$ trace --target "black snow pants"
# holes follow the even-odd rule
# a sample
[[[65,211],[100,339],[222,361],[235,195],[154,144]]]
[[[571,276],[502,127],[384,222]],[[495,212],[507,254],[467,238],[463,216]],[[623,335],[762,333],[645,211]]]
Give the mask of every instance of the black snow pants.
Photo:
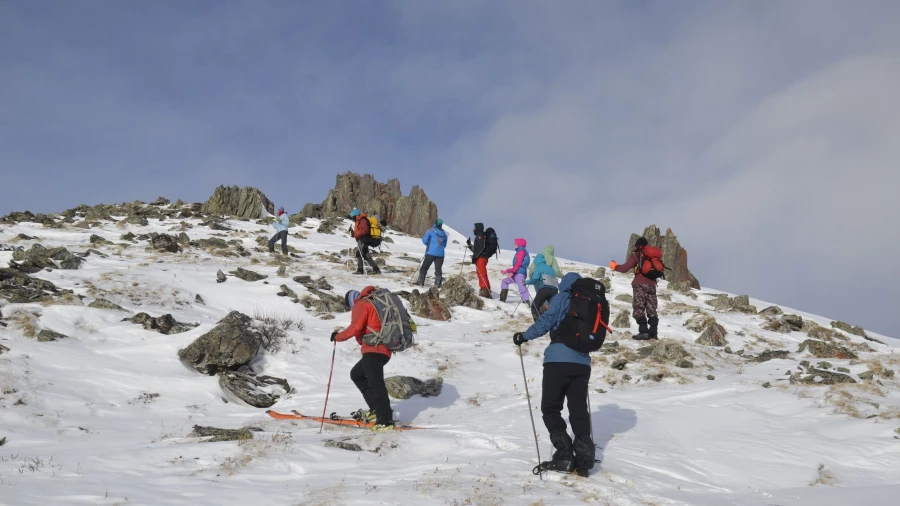
[[[384,367],[391,358],[380,353],[364,353],[360,361],[355,364],[350,372],[350,377],[362,394],[369,409],[375,411],[377,424],[391,424],[393,414],[384,378]]]

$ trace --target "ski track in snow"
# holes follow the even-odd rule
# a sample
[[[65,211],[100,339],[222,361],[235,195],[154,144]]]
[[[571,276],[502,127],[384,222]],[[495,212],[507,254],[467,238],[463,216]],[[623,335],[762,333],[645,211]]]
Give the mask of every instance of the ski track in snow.
[[[519,360],[510,335],[527,327],[531,316],[512,290],[508,304],[488,300],[484,311],[454,307],[450,323],[420,319],[419,347],[393,357],[384,374],[445,378],[440,397],[391,401],[399,419],[435,430],[382,433],[326,425],[322,435],[314,422],[272,420],[262,410],[225,401],[216,377],[202,376],[181,365],[176,354],[233,309],[252,316],[257,309],[301,318],[306,329],[289,334],[296,345],[258,358],[255,366],[266,374],[287,379],[295,390],[271,409],[321,415],[332,350],[330,331],[349,322],[349,312],[327,321],[277,293],[284,282],[302,297],[307,290],[289,278],[297,275],[326,276],[337,296],[370,282],[395,290],[412,290],[404,271],[366,280],[349,274],[346,264],[327,263],[314,255],[348,248],[347,236],[317,234],[315,219],[298,229],[309,237],[288,242],[304,252],[281,279],[267,262],[250,265],[249,259],[216,257],[191,247],[176,255],[147,252],[142,242],[114,255],[115,247],[96,247],[110,257],[89,256],[79,271],[55,270],[34,275],[86,295],[89,281],[128,312],[65,305],[11,304],[2,308],[9,327],[0,329],[0,342],[12,349],[0,357],[0,436],[9,440],[0,450],[0,504],[292,504],[424,504],[809,505],[844,504],[863,499],[867,505],[896,504],[900,480],[900,444],[894,435],[900,419],[858,419],[837,413],[824,399],[828,387],[788,388],[785,373],[804,357],[815,364],[819,359],[795,352],[805,333],[776,334],[759,329],[760,317],[738,313],[714,314],[727,329],[731,348],[754,354],[764,349],[736,333],[745,329],[781,343],[795,358],[756,364],[691,344],[697,335],[681,325],[691,314],[661,316],[660,334],[688,344],[696,368],[677,370],[686,380],[646,381],[635,364],[614,372],[604,360],[594,366],[590,389],[595,440],[601,462],[588,479],[550,474],[541,479],[531,474],[536,458]],[[47,230],[32,222],[0,228],[0,244],[22,233],[38,236],[40,244],[84,251],[92,233],[117,242],[122,233],[168,232],[178,219],[143,227]],[[348,373],[360,354],[354,342],[338,345],[328,411],[346,414],[364,404]],[[522,346],[542,458],[548,461],[552,452],[539,412],[544,338]],[[231,428],[250,426],[264,429],[249,442],[202,443],[188,435],[194,424]],[[201,324],[188,332],[166,336],[120,320],[141,311]],[[71,337],[45,344],[22,336],[8,317],[19,310],[40,313],[39,324]],[[416,262],[395,257],[402,252],[419,259],[424,249],[419,239],[388,233],[397,242],[384,245],[390,267],[413,268]],[[447,228],[452,242],[446,251],[445,278],[459,273],[465,237]],[[234,279],[217,285],[214,274],[240,266],[268,275],[268,284]],[[631,293],[628,276],[612,273],[612,316],[631,305],[614,301],[616,294]],[[500,259],[489,264],[495,296],[512,254],[506,243]],[[242,241],[251,250],[258,230],[271,234],[271,227],[230,220],[232,228],[251,232]],[[900,405],[896,383],[885,380],[883,408]],[[328,439],[351,441],[371,451],[353,452],[322,445]],[[559,259],[564,270],[590,275],[596,266]],[[671,302],[705,307],[702,296],[720,292],[704,289],[698,301],[673,292]],[[219,234],[188,219],[196,227],[186,231],[194,241]],[[814,485],[821,464],[834,474],[833,484]],[[831,320],[785,309],[828,327]],[[884,356],[897,350],[891,345],[869,344]],[[474,267],[466,261],[463,269],[475,287]],[[620,339],[620,346],[633,350],[644,344]],[[5,265],[13,253],[0,251],[0,265]],[[148,403],[138,398],[147,393],[160,394]],[[207,305],[194,304],[194,295],[201,294]],[[866,370],[866,365],[853,365],[854,375]],[[628,383],[620,379],[624,372],[635,377]],[[751,299],[760,310],[770,304]],[[849,361],[829,360],[835,365],[849,366]]]

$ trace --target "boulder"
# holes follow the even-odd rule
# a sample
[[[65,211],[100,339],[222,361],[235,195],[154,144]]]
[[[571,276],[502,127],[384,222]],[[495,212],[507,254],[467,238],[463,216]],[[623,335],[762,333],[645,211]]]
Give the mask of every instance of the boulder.
[[[691,288],[700,289],[700,283],[688,268],[688,258],[687,251],[680,244],[671,228],[667,229],[666,234],[661,236],[658,227],[651,225],[644,230],[643,235],[650,245],[659,247],[663,253],[663,263],[668,269],[665,277],[670,283],[677,282],[686,282]],[[635,243],[640,236],[632,234],[630,238],[626,257],[632,253]]]
[[[317,227],[317,232],[323,234],[334,234],[337,228],[343,224],[343,219],[337,216],[331,216],[322,219],[318,228]]]
[[[831,385],[843,383],[857,383],[854,379],[847,375],[834,372],[810,368],[807,375],[801,377],[801,372],[791,376],[790,381],[791,384],[799,383],[809,385]]]
[[[766,362],[770,360],[777,359],[789,359],[790,352],[786,350],[766,350],[755,357],[748,357],[751,362],[760,363]]]
[[[235,370],[248,363],[256,356],[262,345],[262,339],[260,333],[253,326],[253,320],[248,316],[237,311],[233,311],[219,322],[217,326],[205,334],[201,336],[187,347],[178,352],[179,357],[185,365],[203,374],[212,375],[224,371]]]
[[[89,304],[89,307],[93,308],[114,310],[125,311],[125,309],[120,306],[109,301],[105,299],[99,298]]]
[[[48,329],[42,329],[37,335],[37,341],[42,342],[47,342],[56,341],[62,339],[68,338],[68,336],[62,334]]]
[[[178,241],[179,245],[183,246],[187,246],[189,245],[191,241],[189,237],[185,232],[181,232],[178,236]]]
[[[235,270],[229,273],[238,278],[249,282],[253,282],[265,279],[269,276],[261,274],[240,267]]]
[[[810,338],[826,341],[834,339],[835,335],[835,331],[831,329],[822,327],[810,320],[804,320],[803,325],[803,329]]]
[[[127,318],[121,321],[129,321],[133,323],[140,324],[147,330],[152,330],[167,335],[182,333],[199,326],[199,324],[187,324],[176,321],[171,314],[167,314],[157,317],[151,317],[148,313],[141,312],[131,318]]]
[[[841,330],[850,334],[856,335],[862,337],[867,337],[867,336],[863,328],[858,326],[852,326],[844,322],[840,321],[831,321],[831,327]]]
[[[449,321],[451,318],[451,313],[448,307],[440,298],[439,293],[437,288],[433,287],[421,294],[418,290],[413,290],[409,297],[410,305],[409,311],[414,315],[434,320],[443,321]]]
[[[591,277],[597,279],[601,278],[605,278],[607,277],[606,272],[606,268],[604,267],[598,267],[594,272]]]
[[[856,354],[844,347],[834,343],[819,341],[811,339],[807,339],[801,343],[798,353],[808,350],[812,355],[818,358],[855,359],[859,358]]]
[[[636,352],[643,358],[650,358],[660,362],[674,362],[682,359],[688,356],[687,352],[679,342],[672,339],[662,339],[645,347],[639,348]]]
[[[726,332],[725,328],[718,323],[714,317],[702,313],[700,314],[696,314],[690,317],[683,325],[692,331],[701,333],[711,326],[716,327],[718,333],[724,336]]]
[[[136,236],[133,232],[129,232],[120,236],[120,240],[133,242],[136,241]]]
[[[217,283],[222,283],[228,280],[225,274],[220,270],[218,270],[216,274],[217,279]]]
[[[732,303],[734,310],[745,313],[750,314],[756,314],[757,310],[755,306],[750,305],[749,299],[749,295],[740,295],[732,298]]]
[[[268,214],[274,214],[274,205],[260,190],[250,187],[239,188],[238,186],[218,186],[208,201],[201,206],[201,212],[206,214],[223,215],[246,219],[259,219],[264,217]]]
[[[252,431],[259,431],[263,430],[253,427],[246,427],[239,429],[222,429],[213,427],[193,425],[193,432],[188,436],[202,438],[211,438],[202,442],[215,442],[238,441],[243,441],[253,439]]]
[[[801,316],[791,314],[787,314],[782,316],[781,320],[787,325],[791,327],[795,331],[801,331],[803,327],[803,320]]]
[[[397,399],[408,399],[415,395],[420,395],[423,397],[434,397],[439,396],[442,390],[443,378],[440,377],[423,381],[413,377],[403,376],[392,376],[385,379],[385,384],[390,396]]]
[[[692,362],[688,360],[684,359],[682,359],[676,363],[676,367],[688,369],[686,368],[693,368],[694,366]]]
[[[623,358],[619,358],[619,359],[614,360],[611,365],[611,368],[614,369],[619,370],[623,370],[626,366],[628,364],[628,360]]]
[[[478,310],[482,310],[484,306],[483,299],[479,297],[475,290],[468,284],[464,277],[460,276],[450,276],[443,284],[439,290],[440,296],[448,307],[463,306]]]
[[[9,348],[4,345],[0,344],[0,355],[2,355],[2,354],[10,351],[10,348]],[[1,324],[0,326],[5,326],[5,324]]]
[[[314,288],[307,287],[307,289],[314,297],[307,295],[300,299],[300,303],[305,307],[309,308],[311,307],[320,313],[346,312],[351,310],[349,306],[344,298],[323,292]]]
[[[239,372],[225,372],[220,374],[219,379],[220,387],[234,398],[253,407],[262,408],[267,408],[272,406],[284,395],[290,392],[291,388],[286,380],[265,375],[253,376]]]
[[[157,206],[166,206],[170,204],[170,200],[166,198],[161,196],[156,199],[158,200],[156,200],[148,205]]]
[[[157,234],[151,234],[150,247],[156,251],[163,251],[171,253],[178,253],[182,251],[178,238],[169,234]]]
[[[50,299],[54,296],[61,293],[53,283],[33,277],[10,268],[0,268],[0,298],[8,300],[11,303],[30,303],[39,302]]]
[[[783,333],[789,333],[795,331],[801,331],[803,328],[803,321],[801,316],[788,314],[782,316],[780,320],[771,320],[762,325],[762,329]]]
[[[337,175],[334,189],[330,190],[325,200],[320,204],[307,204],[300,213],[300,217],[325,218],[332,216],[346,217],[354,207],[371,216],[377,216],[383,223],[387,223],[392,228],[408,234],[420,236],[426,232],[438,217],[437,206],[429,200],[424,191],[417,186],[413,186],[408,196],[403,196],[398,179],[391,179],[385,184],[377,182],[371,174],[363,175],[350,172]]]
[[[707,326],[695,342],[697,344],[716,347],[723,347],[728,345],[728,342],[725,338],[726,333],[724,332],[724,328],[719,324]]]
[[[283,283],[280,287],[281,291],[276,294],[279,296],[292,298],[297,298],[297,294],[292,290],[284,284]]]
[[[633,297],[632,295],[624,294],[620,294],[615,297],[615,300],[627,303],[633,303]]]
[[[628,310],[621,310],[617,315],[610,326],[620,328],[630,328],[631,314]]]
[[[109,244],[112,242],[98,235],[94,234],[90,236],[89,240],[90,244],[95,245],[100,245]]]
[[[229,244],[223,239],[215,237],[210,238],[206,238],[197,240],[193,243],[196,247],[205,249],[210,248],[217,248],[224,249],[229,247]]]
[[[196,294],[195,297],[195,303],[203,305],[205,305],[205,301],[201,295],[200,294]]]
[[[692,291],[693,287],[689,281],[679,281],[675,282],[670,282],[668,285],[668,290],[685,295],[692,296],[690,297],[694,298],[698,297]]]

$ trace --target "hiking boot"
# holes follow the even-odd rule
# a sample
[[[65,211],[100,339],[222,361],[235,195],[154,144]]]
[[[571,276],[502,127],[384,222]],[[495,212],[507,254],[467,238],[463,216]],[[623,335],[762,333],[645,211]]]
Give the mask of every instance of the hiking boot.
[[[365,271],[363,270],[358,270],[352,273],[355,275],[364,275],[365,273]]]
[[[381,275],[382,273],[383,272],[379,269],[376,269],[371,272],[371,275]]]
[[[652,339],[648,333],[638,333],[632,337],[632,340],[637,340],[639,341],[648,340]]]
[[[499,300],[502,302],[506,302],[508,293],[508,289],[502,289],[500,292]]]
[[[486,288],[481,288],[479,291],[479,296],[484,297],[482,298],[492,299],[492,294],[490,290]]]
[[[366,423],[376,422],[376,416],[374,410],[364,409],[360,409],[351,413],[351,417],[356,420]]]
[[[438,276],[435,277],[435,282],[434,286],[437,288],[440,288],[442,284],[442,277]]]
[[[425,279],[425,275],[421,273],[420,274],[417,280],[414,284],[421,287],[424,287]]]
[[[648,326],[648,333],[649,339],[654,340],[658,340],[658,329],[659,317],[652,317],[648,319],[649,328]]]
[[[584,473],[583,476],[587,476],[589,470],[592,469],[595,463],[595,457],[596,447],[590,437],[577,437],[574,442],[575,467]]]

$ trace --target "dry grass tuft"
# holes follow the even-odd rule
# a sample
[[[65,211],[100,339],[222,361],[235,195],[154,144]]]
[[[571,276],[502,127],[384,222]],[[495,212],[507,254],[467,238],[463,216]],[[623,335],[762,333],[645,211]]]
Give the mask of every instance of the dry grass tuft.
[[[25,311],[18,311],[6,318],[13,323],[16,329],[20,331],[24,337],[34,339],[37,335],[37,327],[36,323],[37,317]]]

